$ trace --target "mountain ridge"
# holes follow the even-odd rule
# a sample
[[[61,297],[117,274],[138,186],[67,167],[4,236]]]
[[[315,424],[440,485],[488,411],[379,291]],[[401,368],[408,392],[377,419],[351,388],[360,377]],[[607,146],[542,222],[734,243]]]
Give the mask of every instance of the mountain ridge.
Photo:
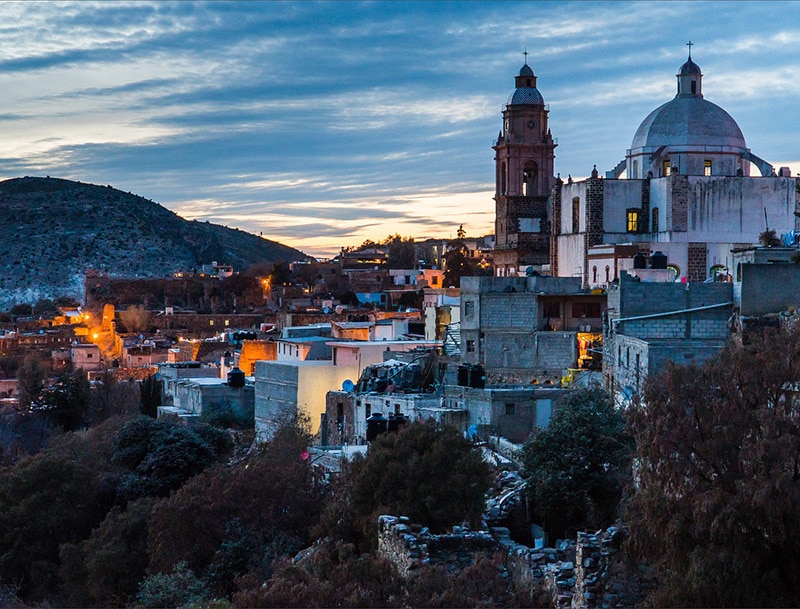
[[[83,288],[86,271],[91,270],[119,276],[148,277],[168,276],[177,271],[186,271],[214,261],[232,265],[238,272],[253,264],[310,259],[298,250],[244,231],[206,222],[184,219],[156,202],[112,187],[72,181],[59,178],[25,177],[0,181],[0,277],[0,306],[65,295],[83,300]]]

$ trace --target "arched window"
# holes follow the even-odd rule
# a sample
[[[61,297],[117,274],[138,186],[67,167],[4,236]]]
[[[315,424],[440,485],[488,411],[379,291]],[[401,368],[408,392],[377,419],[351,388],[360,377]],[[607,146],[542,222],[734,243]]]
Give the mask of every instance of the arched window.
[[[598,270],[596,266],[593,266],[592,273],[593,278],[592,281],[593,284],[596,285],[598,281]]]
[[[523,172],[523,196],[536,196],[538,193],[538,165],[534,162],[529,162],[525,164]]]
[[[500,194],[505,195],[507,191],[507,175],[506,164],[502,162],[501,166],[500,185]]]
[[[651,232],[656,233],[659,231],[659,210],[657,207],[652,209],[651,216]]]
[[[674,274],[674,280],[676,281],[680,278],[681,272],[681,270],[679,266],[673,263],[671,263],[667,265],[667,269],[671,270]]]
[[[610,281],[610,268],[607,264],[605,267],[605,282],[608,284]]]

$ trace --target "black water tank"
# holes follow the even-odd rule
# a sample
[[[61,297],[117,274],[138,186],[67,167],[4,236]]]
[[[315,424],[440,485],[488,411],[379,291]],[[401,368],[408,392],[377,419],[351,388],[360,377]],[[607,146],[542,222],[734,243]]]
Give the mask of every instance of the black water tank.
[[[633,256],[633,269],[647,269],[647,257],[642,253],[640,252]]]
[[[235,388],[242,388],[245,384],[245,374],[242,370],[237,367],[235,367],[228,372],[227,378],[227,382],[228,386]]]
[[[386,432],[387,430],[388,420],[380,413],[378,412],[373,414],[366,419],[367,428],[366,433],[366,438],[367,442],[373,441],[377,436]]]
[[[387,429],[391,433],[398,432],[398,419],[396,413],[390,413],[388,417]]]
[[[666,269],[668,260],[667,256],[661,251],[656,251],[651,255],[650,260],[650,269]]]
[[[485,388],[486,380],[485,372],[483,367],[479,365],[475,365],[470,369],[469,380],[469,387],[481,389]]]
[[[457,382],[458,386],[469,386],[469,381],[470,365],[460,365],[458,368],[458,373]]]

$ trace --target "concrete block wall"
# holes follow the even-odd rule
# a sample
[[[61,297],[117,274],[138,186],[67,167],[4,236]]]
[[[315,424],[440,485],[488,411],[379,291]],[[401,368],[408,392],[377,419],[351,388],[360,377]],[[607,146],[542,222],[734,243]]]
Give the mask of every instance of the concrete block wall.
[[[255,367],[255,404],[254,408],[255,430],[260,439],[268,439],[273,435],[283,417],[296,415],[297,411],[298,377],[298,367],[269,361],[257,361]]]

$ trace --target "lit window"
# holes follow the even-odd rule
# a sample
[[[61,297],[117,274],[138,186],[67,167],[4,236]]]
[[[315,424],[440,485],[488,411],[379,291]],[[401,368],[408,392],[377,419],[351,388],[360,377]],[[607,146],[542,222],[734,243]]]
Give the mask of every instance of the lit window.
[[[711,176],[712,174],[712,161],[710,160],[705,160],[704,163],[704,175],[707,176]]]
[[[665,177],[671,175],[671,164],[669,160],[665,160],[662,164],[662,175]]]
[[[639,228],[639,209],[629,209],[627,212],[627,232],[638,232]]]

